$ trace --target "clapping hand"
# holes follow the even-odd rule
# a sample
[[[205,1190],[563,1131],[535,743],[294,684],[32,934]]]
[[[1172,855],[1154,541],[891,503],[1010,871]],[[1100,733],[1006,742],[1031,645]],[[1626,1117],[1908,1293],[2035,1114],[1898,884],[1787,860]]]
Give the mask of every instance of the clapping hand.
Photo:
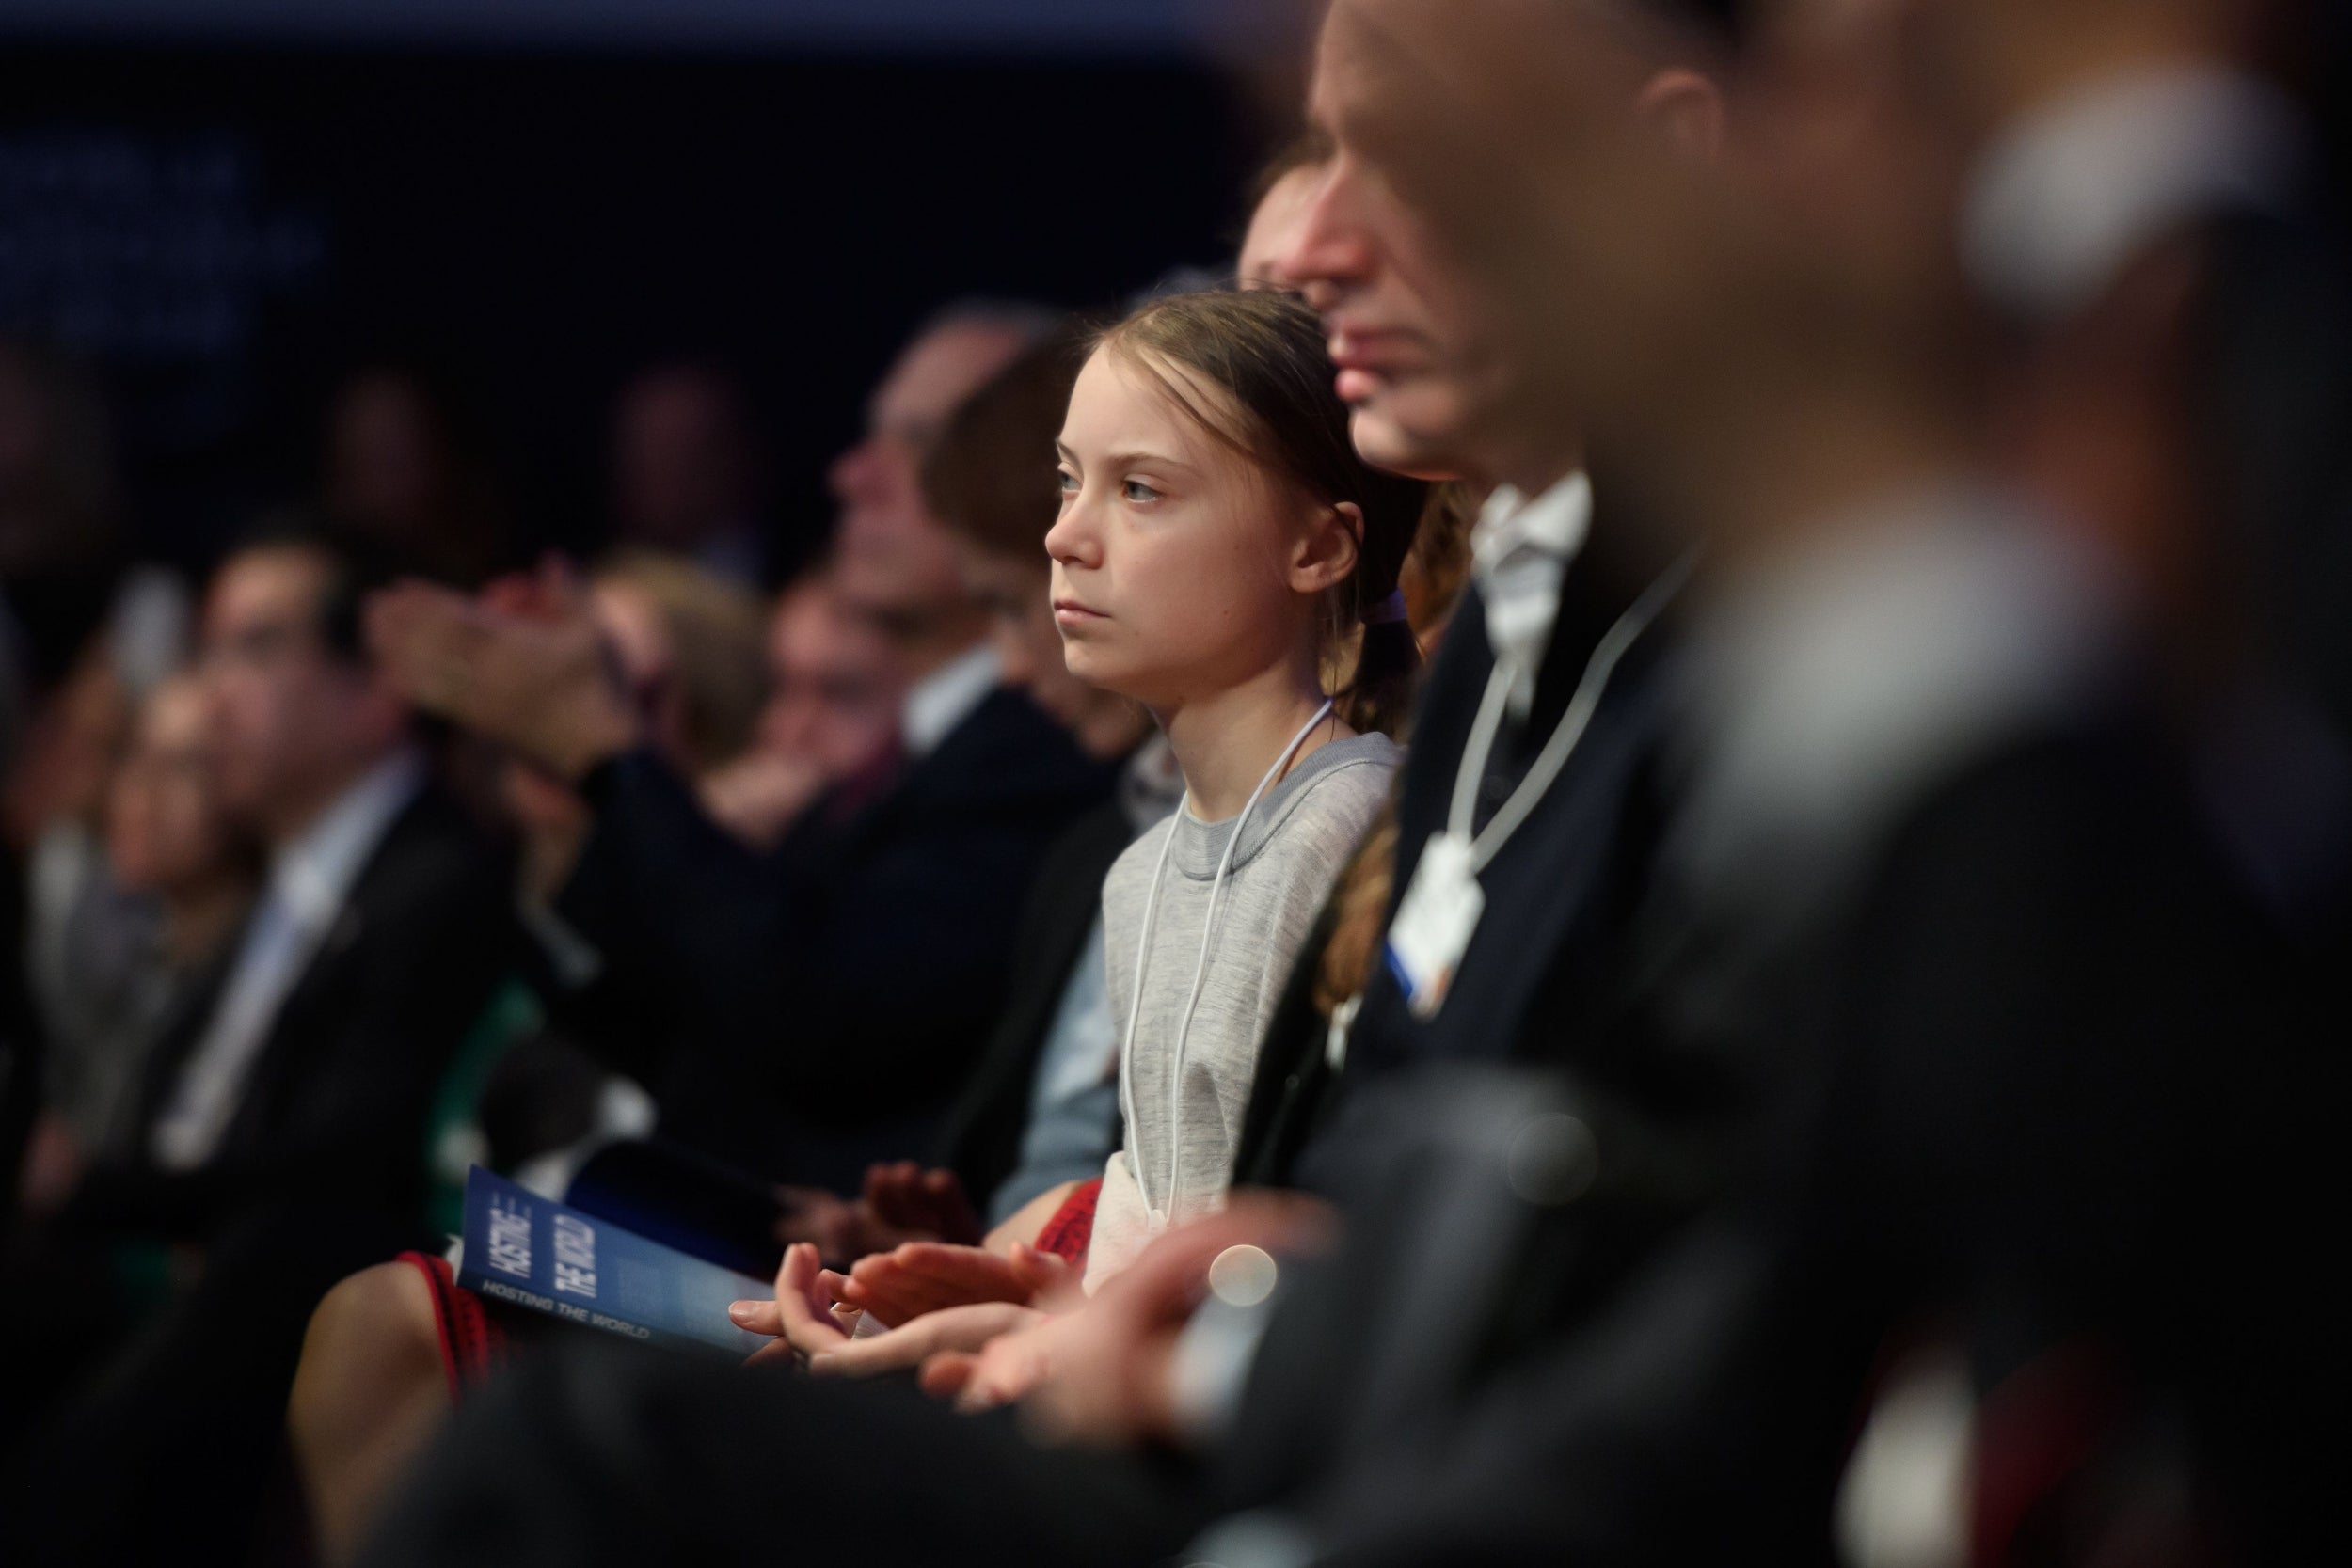
[[[982,1351],[937,1354],[923,1365],[922,1386],[970,1410],[1022,1400],[1033,1426],[1048,1438],[1111,1444],[1183,1438],[1172,1370],[1178,1338],[1220,1272],[1247,1276],[1247,1290],[1261,1294],[1271,1290],[1279,1253],[1296,1253],[1321,1246],[1328,1227],[1321,1210],[1295,1199],[1245,1198],[1219,1213],[1182,1227],[1154,1242],[1129,1268],[1107,1279],[1084,1306],[992,1340]]]
[[[477,599],[421,580],[402,582],[373,595],[365,611],[368,641],[388,679],[408,701],[508,747],[564,782],[576,782],[604,758],[638,743],[644,726],[606,646],[582,587],[565,565],[549,561],[532,577],[504,580]]]
[[[976,1352],[996,1338],[1024,1328],[1043,1315],[1031,1308],[1003,1300],[974,1304],[930,1312],[912,1323],[877,1336],[854,1338],[856,1320],[833,1306],[845,1276],[822,1268],[815,1246],[803,1243],[788,1248],[780,1268],[773,1301],[739,1301],[730,1307],[731,1321],[752,1332],[775,1336],[774,1341],[747,1358],[750,1366],[803,1358],[813,1375],[860,1377],[919,1367],[925,1360],[945,1352]]]
[[[1018,1243],[1004,1256],[977,1247],[934,1243],[912,1243],[862,1259],[840,1283],[836,1300],[873,1314],[879,1322],[894,1328],[922,1316],[957,1307],[995,1302],[1028,1304],[1075,1287],[1075,1271],[1058,1256]]]

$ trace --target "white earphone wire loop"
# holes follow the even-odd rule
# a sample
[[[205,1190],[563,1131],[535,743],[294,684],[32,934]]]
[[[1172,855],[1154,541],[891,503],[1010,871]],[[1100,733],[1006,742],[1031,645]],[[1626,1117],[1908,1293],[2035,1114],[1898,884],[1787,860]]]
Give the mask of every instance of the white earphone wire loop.
[[[1200,951],[1171,1056],[1168,1097],[1168,1179],[1162,1206],[1152,1205],[1139,1157],[1132,1146],[1135,1114],[1135,1032],[1139,1020],[1143,985],[1164,879],[1181,816],[1189,810],[1190,791],[1186,791],[1169,823],[1150,885],[1138,941],[1129,1014],[1120,1053],[1120,1100],[1131,1146],[1130,1173],[1155,1228],[1172,1222],[1180,1173],[1183,1068],[1190,1026],[1200,1001],[1216,931],[1216,919],[1220,894],[1247,824],[1261,798],[1279,778],[1311,733],[1333,710],[1333,700],[1327,698],[1270,765],[1238,815],[1212,879]]]

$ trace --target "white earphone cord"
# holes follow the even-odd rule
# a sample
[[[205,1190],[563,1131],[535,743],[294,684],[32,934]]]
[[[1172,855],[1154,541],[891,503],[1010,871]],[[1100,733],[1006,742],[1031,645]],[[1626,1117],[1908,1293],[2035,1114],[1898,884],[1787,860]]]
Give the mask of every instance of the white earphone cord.
[[[1120,1103],[1130,1140],[1130,1173],[1155,1228],[1164,1228],[1172,1219],[1180,1171],[1183,1069],[1190,1024],[1199,1003],[1214,939],[1218,899],[1242,834],[1258,801],[1284,769],[1313,730],[1333,711],[1333,702],[1327,698],[1269,767],[1237,816],[1213,878],[1198,960],[1176,1037],[1168,1082],[1168,1178],[1164,1205],[1155,1209],[1150,1201],[1140,1161],[1131,1143],[1136,1123],[1134,1108],[1135,1033],[1139,1017],[1144,976],[1156,920],[1160,893],[1179,821],[1189,807],[1188,788],[1171,818],[1150,886],[1138,942],[1129,1015],[1120,1055]]]

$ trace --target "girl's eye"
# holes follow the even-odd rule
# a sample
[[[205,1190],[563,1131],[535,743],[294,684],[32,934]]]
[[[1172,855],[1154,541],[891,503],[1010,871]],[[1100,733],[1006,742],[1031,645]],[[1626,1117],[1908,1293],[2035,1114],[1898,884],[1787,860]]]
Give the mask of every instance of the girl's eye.
[[[1136,479],[1124,482],[1123,494],[1128,500],[1138,503],[1147,502],[1160,499],[1160,494],[1149,484]]]
[[[1074,494],[1080,486],[1076,477],[1066,469],[1057,470],[1058,487],[1064,495]]]

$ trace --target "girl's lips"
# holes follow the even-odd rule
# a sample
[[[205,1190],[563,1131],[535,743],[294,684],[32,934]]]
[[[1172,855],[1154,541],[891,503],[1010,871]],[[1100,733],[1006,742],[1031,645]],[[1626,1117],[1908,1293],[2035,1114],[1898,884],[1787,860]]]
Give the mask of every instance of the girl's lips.
[[[1058,626],[1067,627],[1089,623],[1108,618],[1102,613],[1073,600],[1056,599],[1052,607],[1055,618]]]

